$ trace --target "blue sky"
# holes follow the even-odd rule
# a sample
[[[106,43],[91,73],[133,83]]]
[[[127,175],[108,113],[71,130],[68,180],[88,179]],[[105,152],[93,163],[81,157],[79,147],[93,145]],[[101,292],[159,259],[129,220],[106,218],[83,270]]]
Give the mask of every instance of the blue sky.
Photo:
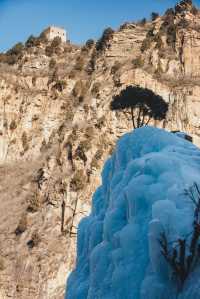
[[[87,39],[92,38],[96,39],[100,36],[104,28],[109,26],[116,28],[121,24],[126,21],[138,20],[144,17],[148,17],[152,11],[162,13],[169,7],[175,6],[176,1],[172,0],[101,0],[36,0],[0,0],[0,51],[5,51],[19,41],[24,41],[32,34],[37,36],[44,28],[51,24],[65,27],[68,32],[69,38],[72,42],[80,44],[85,42]]]

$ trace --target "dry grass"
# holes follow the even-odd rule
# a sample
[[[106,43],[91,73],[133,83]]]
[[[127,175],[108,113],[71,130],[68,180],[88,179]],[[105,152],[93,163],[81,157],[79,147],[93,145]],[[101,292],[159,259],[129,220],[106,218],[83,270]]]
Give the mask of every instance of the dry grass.
[[[41,166],[42,158],[40,162],[39,158],[38,161],[30,162],[31,161],[24,162],[20,161],[12,164],[8,163],[9,164],[0,165],[0,197],[1,201],[0,210],[0,233],[6,231],[4,230],[14,231],[19,223],[22,214],[27,204],[26,199],[30,194],[29,185],[33,178],[35,171]],[[12,216],[15,215],[15,217]]]

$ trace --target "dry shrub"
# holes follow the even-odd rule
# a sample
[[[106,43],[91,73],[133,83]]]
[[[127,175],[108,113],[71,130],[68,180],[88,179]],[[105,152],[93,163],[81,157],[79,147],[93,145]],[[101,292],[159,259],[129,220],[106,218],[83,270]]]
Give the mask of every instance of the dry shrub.
[[[82,141],[81,141],[79,145],[82,149],[86,152],[91,149],[92,143],[91,145],[91,140],[90,139],[86,139]]]
[[[71,134],[69,136],[67,141],[72,144],[78,139],[77,129],[75,126],[72,130]]]
[[[16,129],[17,128],[17,124],[15,120],[12,120],[10,124],[10,130],[12,130],[12,131]]]
[[[23,56],[24,46],[22,43],[17,43],[14,47],[9,50],[4,54],[3,54],[2,58],[2,62],[4,62],[8,64],[12,65],[16,64],[19,60],[21,60]]]
[[[83,107],[86,114],[89,113],[89,105],[88,104],[84,104]]]
[[[91,168],[98,169],[99,169],[100,165],[99,166],[99,162],[94,156],[91,162]]]
[[[5,263],[3,258],[1,256],[0,259],[0,271],[4,271],[5,269]]]
[[[41,241],[41,239],[38,232],[37,231],[33,232],[33,233],[30,240],[27,242],[27,247],[28,245],[29,249],[31,249],[38,246]]]
[[[22,144],[24,152],[25,152],[29,149],[28,140],[27,133],[24,131],[21,138],[22,142]]]
[[[85,175],[83,170],[81,169],[82,170],[77,170],[74,175],[74,176],[71,181],[70,184],[71,190],[75,192],[77,192],[83,189],[84,188],[87,181],[87,179]]]
[[[102,158],[103,154],[103,150],[102,149],[98,149],[96,153],[95,152],[95,156],[94,156],[96,160],[100,160]]]
[[[88,126],[85,130],[85,137],[90,140],[94,137],[94,128],[92,126]]]
[[[50,69],[54,69],[56,66],[56,60],[53,58],[52,57],[49,63],[49,67]]]
[[[69,73],[69,79],[75,79],[76,75],[76,72],[73,68]]]
[[[37,78],[38,77],[34,76],[32,78],[32,85],[35,87],[36,86]]]
[[[85,46],[89,49],[93,48],[93,47],[95,43],[96,42],[92,39],[88,39],[90,40],[87,40]]]
[[[139,57],[138,57],[132,60],[132,64],[134,68],[139,68],[144,66],[144,61],[141,56]]]
[[[66,121],[72,121],[74,117],[74,113],[73,108],[71,105],[66,104],[66,110],[65,114],[66,118]]]
[[[92,88],[91,92],[93,96],[97,96],[99,93],[101,85],[100,82],[95,82],[92,87]]]
[[[73,87],[72,95],[74,96],[75,100],[74,105],[76,106],[83,102],[87,92],[87,87],[85,83],[81,80],[78,80],[75,84],[74,89]]]
[[[27,199],[28,204],[27,211],[33,213],[38,211],[41,206],[41,202],[38,197],[37,194],[31,194]]]
[[[99,162],[101,159],[103,155],[103,149],[98,149],[95,154],[91,162],[91,168],[99,169],[100,165]]]
[[[92,53],[91,57],[86,67],[86,71],[88,75],[92,75],[93,71],[94,72],[96,64],[96,59],[97,61],[98,54],[95,48]]]
[[[84,67],[84,58],[82,56],[78,56],[76,60],[76,62],[74,68],[76,71],[82,71]]]
[[[75,157],[77,157],[83,161],[85,164],[87,161],[87,156],[85,154],[85,150],[83,146],[81,145],[83,144],[79,144],[79,145],[76,150],[75,153]]]
[[[50,46],[46,46],[45,51],[46,56],[50,57],[55,53],[54,49]]]
[[[51,43],[51,44],[47,46],[45,50],[45,54],[50,57],[55,54],[60,54],[60,46],[62,42],[60,37],[55,37]]]
[[[103,116],[102,117],[98,119],[96,124],[95,125],[96,128],[101,129],[103,128],[105,124],[106,118],[107,117]]]
[[[17,235],[21,235],[24,231],[25,232],[27,228],[27,215],[24,213],[21,217],[21,218],[17,227],[15,231],[16,236]]]
[[[104,150],[108,149],[108,138],[107,140],[106,135],[101,135],[100,137],[99,135],[99,140],[98,144],[101,149]]]
[[[61,92],[66,88],[67,84],[65,80],[58,80],[53,86],[52,88],[58,90],[60,92]]]
[[[119,61],[115,61],[115,62],[111,69],[111,74],[114,74],[119,71],[121,67],[121,63]]]

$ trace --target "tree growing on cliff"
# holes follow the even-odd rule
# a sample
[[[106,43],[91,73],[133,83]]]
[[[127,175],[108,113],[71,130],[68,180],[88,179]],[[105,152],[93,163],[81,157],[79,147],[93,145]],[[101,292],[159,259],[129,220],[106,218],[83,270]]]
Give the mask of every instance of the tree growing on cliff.
[[[154,21],[159,17],[159,14],[155,12],[152,12],[151,15],[151,20]]]
[[[151,119],[160,120],[165,119],[168,109],[168,105],[162,98],[162,97],[156,94],[151,90],[137,86],[128,86],[126,89],[122,90],[120,94],[113,97],[113,99],[110,105],[111,110],[130,110],[132,120],[133,128],[138,128],[143,126],[148,125]]]
[[[96,46],[96,50],[100,52],[104,51],[106,48],[109,42],[112,38],[114,33],[114,30],[111,28],[109,27],[105,29],[100,39],[97,41]]]

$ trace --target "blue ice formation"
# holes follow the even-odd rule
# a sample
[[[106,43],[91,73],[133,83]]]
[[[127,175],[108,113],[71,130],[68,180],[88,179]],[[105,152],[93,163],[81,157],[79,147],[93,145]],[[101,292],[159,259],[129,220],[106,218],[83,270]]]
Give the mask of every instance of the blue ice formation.
[[[173,278],[172,270],[162,255],[159,240],[161,233],[165,231],[169,243],[181,237],[185,237],[191,232],[193,223],[194,206],[183,191],[189,187],[195,182],[200,185],[200,150],[190,142],[164,130],[151,127],[143,127],[125,135],[118,142],[114,154],[105,164],[102,174],[102,186],[98,188],[93,197],[91,215],[81,220],[78,230],[77,260],[75,269],[71,274],[67,282],[66,299],[195,299],[200,298],[200,266],[195,268],[187,280],[182,291],[178,293]]]

